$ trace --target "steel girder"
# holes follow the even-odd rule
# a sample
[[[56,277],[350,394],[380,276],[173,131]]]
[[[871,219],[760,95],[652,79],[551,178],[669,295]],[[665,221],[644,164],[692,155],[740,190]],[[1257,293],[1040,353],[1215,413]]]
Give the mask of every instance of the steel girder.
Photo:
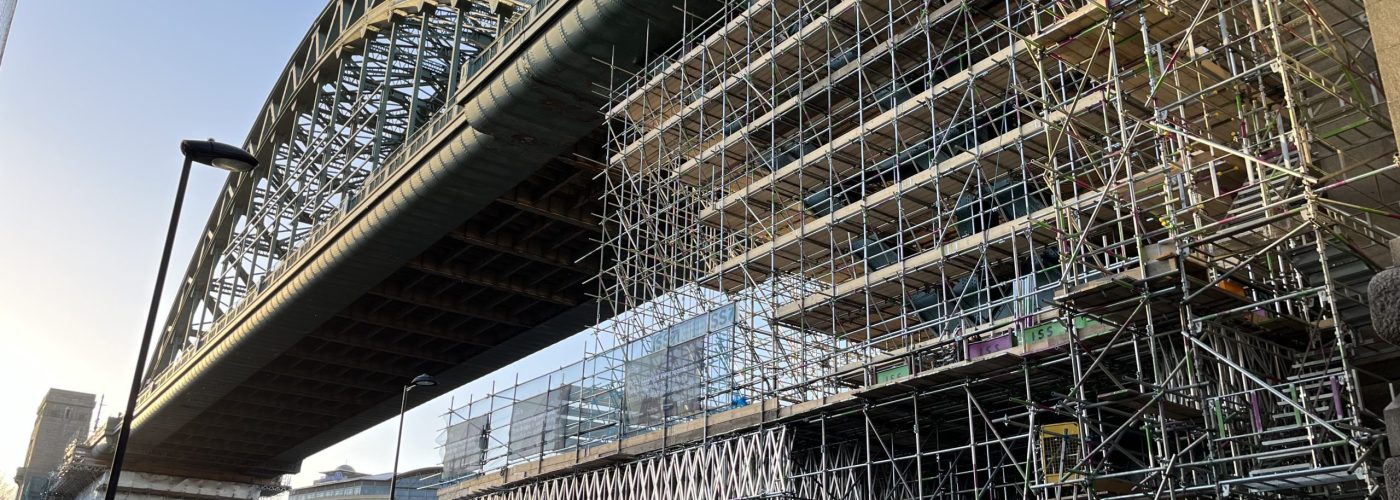
[[[263,286],[289,255],[312,237],[318,226],[352,206],[369,176],[382,167],[424,123],[451,102],[463,69],[496,35],[498,15],[482,3],[421,0],[334,0],[319,17],[283,72],[244,144],[265,166],[251,175],[231,175],[223,188],[174,299],[147,376],[148,384],[198,346],[217,322]]]
[[[359,324],[377,332],[382,328],[342,317],[376,310],[355,304],[380,290],[415,303],[452,304],[414,284],[430,287],[455,278],[432,277],[403,265],[425,255],[436,260],[464,245],[450,235],[476,217],[503,217],[496,226],[529,242],[542,228],[585,221],[589,213],[551,196],[559,182],[557,159],[577,149],[580,139],[598,132],[604,98],[595,91],[617,71],[636,72],[656,39],[673,37],[691,16],[704,17],[717,8],[718,0],[541,0],[528,10],[516,11],[487,48],[467,60],[451,103],[429,117],[396,153],[389,153],[362,178],[363,186],[289,251],[245,292],[240,302],[223,311],[212,326],[198,331],[204,340],[173,363],[166,360],[141,393],[132,427],[132,453],[157,456],[165,442],[198,439],[197,426],[245,427],[256,433],[256,423],[226,413],[231,409],[298,419],[298,411],[268,412],[244,406],[250,384],[308,385],[346,399],[333,416],[323,416],[296,431],[306,439],[276,442],[284,450],[265,461],[293,473],[300,458],[370,427],[400,410],[400,401],[393,397],[402,382],[391,374],[404,370],[433,373],[445,388],[467,382],[575,332],[610,312],[576,288],[576,306],[547,303],[517,294],[515,310],[549,311],[521,319],[526,327],[479,319],[478,308],[502,315],[489,306],[449,312],[467,317],[435,323],[438,312],[416,319],[427,335],[385,327],[383,334],[320,329],[329,322]],[[394,344],[394,353],[374,347],[331,348],[337,353],[374,361],[374,366],[336,368],[324,362],[326,342],[348,337]],[[512,256],[519,263],[497,276],[512,276],[528,267],[540,267],[514,280],[538,289],[560,267]],[[261,132],[291,126],[258,124],[250,141],[261,155],[277,152]],[[242,234],[216,222],[209,225],[230,239],[213,249],[231,248],[230,235]],[[221,464],[189,462],[188,474],[205,474],[201,467],[223,470]],[[254,211],[265,202],[250,192],[239,210]],[[440,338],[468,322],[474,322],[464,338]],[[414,391],[407,404],[419,405],[437,393]],[[450,363],[432,362],[409,353],[427,350]],[[255,478],[265,477],[267,467],[244,471]],[[197,257],[217,261],[224,253],[211,251]],[[548,260],[548,245],[531,253]],[[171,349],[186,337],[169,335]],[[192,271],[186,285],[206,274]],[[204,297],[188,293],[181,298],[192,301]],[[523,213],[522,224],[505,224]],[[396,305],[393,318],[407,318]],[[228,190],[252,189],[252,182]],[[394,75],[392,62],[383,74]]]

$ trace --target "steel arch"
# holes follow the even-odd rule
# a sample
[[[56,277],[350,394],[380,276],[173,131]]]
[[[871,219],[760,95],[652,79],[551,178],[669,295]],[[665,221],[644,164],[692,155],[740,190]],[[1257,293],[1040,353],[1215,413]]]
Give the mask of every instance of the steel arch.
[[[316,226],[353,206],[364,183],[454,96],[463,69],[495,38],[501,18],[483,2],[416,0],[344,0],[331,3],[314,23],[279,78],[244,144],[266,166],[250,176],[230,176],[222,191],[175,297],[147,377],[148,383],[198,346],[215,324],[259,290],[298,247],[310,239]]]

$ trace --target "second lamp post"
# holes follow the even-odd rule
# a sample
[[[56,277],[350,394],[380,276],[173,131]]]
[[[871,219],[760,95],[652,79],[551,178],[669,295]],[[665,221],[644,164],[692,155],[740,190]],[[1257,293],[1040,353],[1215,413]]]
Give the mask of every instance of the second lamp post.
[[[416,387],[429,387],[437,385],[437,381],[431,375],[423,374],[416,377],[408,384],[404,386],[401,395],[401,406],[399,416],[398,428],[393,466],[389,487],[389,495],[388,500],[394,500],[396,494],[398,469],[404,421],[404,417],[406,410],[406,401],[408,393]]]

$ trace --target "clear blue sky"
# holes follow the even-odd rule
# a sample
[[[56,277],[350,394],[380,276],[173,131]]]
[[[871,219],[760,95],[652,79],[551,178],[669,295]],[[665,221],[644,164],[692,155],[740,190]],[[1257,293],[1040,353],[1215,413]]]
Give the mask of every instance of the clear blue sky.
[[[107,395],[104,415],[119,411],[124,403],[181,159],[177,146],[180,139],[212,137],[239,145],[289,56],[325,3],[319,0],[161,1],[122,2],[109,0],[21,0],[0,70],[0,291],[0,403],[0,477],[9,478],[22,460],[38,403],[49,386]],[[294,483],[307,484],[316,474],[347,462],[364,472],[386,472],[391,466],[393,422],[387,422],[309,458]],[[220,171],[206,168],[195,171],[172,267],[178,280],[224,177]],[[439,463],[433,443],[450,395],[410,412],[405,435],[403,469]],[[538,373],[579,359],[581,339],[555,346],[522,365],[498,373]],[[459,402],[490,389],[489,378],[453,392]]]

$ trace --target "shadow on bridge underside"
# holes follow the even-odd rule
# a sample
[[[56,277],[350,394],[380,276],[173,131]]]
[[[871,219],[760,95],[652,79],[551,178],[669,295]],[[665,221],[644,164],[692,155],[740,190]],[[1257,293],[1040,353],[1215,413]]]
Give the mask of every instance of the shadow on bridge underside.
[[[615,70],[636,72],[650,51],[672,45],[684,22],[708,16],[716,6],[681,0],[544,0],[510,9],[510,2],[456,2],[344,0],[330,4],[297,50],[250,134],[247,146],[268,166],[254,176],[229,178],[175,299],[134,421],[131,465],[138,469],[202,477],[265,478],[296,471],[302,458],[394,415],[402,382],[419,373],[434,373],[443,383],[438,391],[413,391],[411,404],[418,404],[544,347],[609,314],[589,298],[603,256],[594,251],[600,227],[598,177],[603,150],[600,84]]]

